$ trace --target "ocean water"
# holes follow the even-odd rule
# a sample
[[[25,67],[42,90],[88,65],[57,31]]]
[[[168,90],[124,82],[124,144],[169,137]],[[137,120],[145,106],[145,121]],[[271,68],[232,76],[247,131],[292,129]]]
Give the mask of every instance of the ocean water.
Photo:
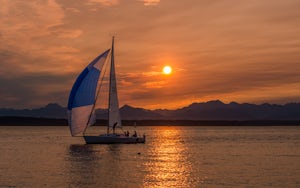
[[[300,187],[300,127],[294,126],[255,127],[201,126],[159,126],[137,127],[138,133],[146,133],[147,139],[146,144],[85,145],[81,137],[71,137],[68,127],[15,127],[1,126],[0,131],[0,187],[108,187],[180,187],[184,188],[195,187]],[[104,127],[94,127],[92,131],[106,132]],[[133,130],[132,126],[123,129]]]

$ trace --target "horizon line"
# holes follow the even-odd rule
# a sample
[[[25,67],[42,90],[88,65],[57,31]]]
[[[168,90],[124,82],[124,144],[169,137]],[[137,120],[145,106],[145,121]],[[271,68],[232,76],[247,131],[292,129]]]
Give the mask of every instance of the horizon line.
[[[150,109],[137,106],[134,106],[129,104],[125,104],[120,107],[121,108],[125,107],[123,106],[128,106],[134,108],[139,108],[147,110],[155,111],[156,110],[175,110],[185,108],[190,106],[194,104],[202,104],[212,102],[219,102],[223,104],[228,105],[234,103],[241,105],[245,104],[258,105],[265,105],[263,104],[276,105],[283,106],[289,104],[299,104],[300,102],[300,101],[295,102],[291,102],[281,103],[283,104],[265,102],[263,103],[239,102],[234,101],[228,102],[227,103],[222,101],[223,100],[216,99],[218,100],[211,100],[203,102],[193,102],[185,106],[183,106],[176,108],[160,108]],[[27,108],[22,108],[4,107],[0,107],[0,109],[5,109],[24,110],[31,110],[36,109],[43,108],[49,105],[53,105],[54,104],[59,106],[63,108],[67,108],[67,106],[64,106],[56,102],[50,102],[46,104],[47,105],[37,107]],[[96,108],[99,109],[107,109],[105,108]]]

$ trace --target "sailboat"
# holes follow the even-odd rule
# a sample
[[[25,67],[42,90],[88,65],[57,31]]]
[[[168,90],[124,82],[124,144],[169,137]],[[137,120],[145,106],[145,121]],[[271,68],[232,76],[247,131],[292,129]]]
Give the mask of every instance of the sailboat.
[[[107,50],[94,59],[81,73],[76,80],[70,92],[68,103],[68,122],[72,136],[82,136],[87,144],[103,144],[126,143],[144,143],[146,138],[145,135],[139,137],[136,132],[130,136],[128,130],[127,133],[119,133],[115,129],[122,130],[122,127],[120,115],[119,106],[115,68],[114,55],[114,38],[113,36],[111,49]],[[110,67],[108,90],[108,120],[106,133],[98,135],[86,135],[86,131],[88,127],[96,123],[96,114],[95,110],[101,88],[104,82],[104,76],[107,67]]]

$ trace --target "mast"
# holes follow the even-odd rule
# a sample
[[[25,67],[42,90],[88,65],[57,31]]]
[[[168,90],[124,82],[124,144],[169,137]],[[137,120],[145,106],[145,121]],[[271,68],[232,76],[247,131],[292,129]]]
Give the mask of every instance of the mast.
[[[112,68],[114,65],[114,35],[112,38],[111,56],[110,72],[109,87],[109,95],[108,93],[109,97],[108,110],[108,119],[107,130],[107,134],[109,134],[110,122],[111,101],[111,92],[112,76]]]
[[[117,91],[116,77],[114,59],[114,36],[112,40],[111,63],[110,71],[109,90],[109,98],[108,123],[108,128],[107,132],[108,134],[111,127],[113,129],[113,133],[115,133],[115,128],[120,127],[121,127],[120,113],[119,109],[119,105]]]

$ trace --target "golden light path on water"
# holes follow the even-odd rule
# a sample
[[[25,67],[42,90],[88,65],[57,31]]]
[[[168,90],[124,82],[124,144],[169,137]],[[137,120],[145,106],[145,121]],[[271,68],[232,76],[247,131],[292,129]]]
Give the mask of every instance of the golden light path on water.
[[[152,143],[152,147],[149,149],[150,159],[145,164],[146,171],[148,172],[145,178],[144,182],[143,187],[190,187],[189,183],[189,176],[192,168],[191,163],[187,159],[186,152],[187,154],[187,149],[180,135],[180,131],[175,127],[170,128],[160,127],[157,134],[157,140]]]

